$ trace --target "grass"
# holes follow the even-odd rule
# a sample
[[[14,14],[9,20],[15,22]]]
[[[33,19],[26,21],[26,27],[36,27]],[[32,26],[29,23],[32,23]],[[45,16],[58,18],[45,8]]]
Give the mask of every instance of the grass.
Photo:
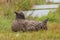
[[[0,3],[0,15],[9,16],[13,15],[11,16],[13,16],[14,11],[18,10],[17,11],[23,10],[27,10],[31,9],[32,6],[36,4],[45,4],[45,0],[40,1],[42,0],[12,0],[12,1],[7,3],[7,1],[3,0],[1,0]]]
[[[48,14],[48,16],[45,16],[41,18],[36,17],[34,20],[40,21],[41,19],[41,21],[45,19],[45,18],[49,18],[49,21],[47,25],[48,26],[48,30],[46,31],[39,30],[38,32],[33,32],[35,31],[31,32],[20,32],[22,31],[15,33],[17,32],[12,32],[11,29],[12,22],[15,16],[10,18],[9,18],[5,16],[0,16],[0,40],[60,40],[60,22],[59,24],[60,20],[59,18],[60,18],[59,14],[60,15],[59,11],[60,12],[59,10],[58,12],[59,8],[58,7],[57,11],[52,13],[50,12],[52,14]],[[54,13],[55,13],[55,14],[54,15]],[[58,20],[59,20],[59,21],[58,22]]]
[[[23,32],[25,33],[21,32],[22,31],[15,33],[17,32],[12,32],[11,27],[13,21],[15,16],[14,15],[14,11],[17,10],[22,10],[20,9],[27,10],[31,8],[31,6],[32,6],[36,4],[45,4],[44,0],[43,1],[39,0],[34,0],[36,1],[32,0],[22,0],[18,1],[20,0],[16,0],[14,1],[10,4],[6,4],[0,5],[0,40],[60,40],[60,7],[58,8],[56,12],[51,13],[51,12],[47,15],[49,16],[44,16],[41,18],[35,17],[34,20],[39,21],[43,21],[44,19],[49,18],[49,21],[47,27],[48,25],[48,30],[46,31],[39,30],[38,32]],[[1,2],[1,1],[0,0],[0,2]]]
[[[40,17],[42,18],[38,17],[33,18],[33,20],[41,21],[47,18],[48,18],[50,22],[55,22],[60,23],[60,15],[59,17],[60,13],[60,7],[58,8],[57,8],[55,12],[48,12],[50,13],[46,16]]]
[[[26,33],[21,32],[21,31],[16,33],[11,31],[11,22],[13,21],[8,20],[4,19],[6,20],[2,20],[3,22],[0,21],[1,22],[0,25],[1,23],[0,30],[0,40],[59,40],[60,38],[60,30],[59,32],[60,28],[60,24],[53,22],[55,23],[49,23],[48,21],[48,30],[47,31],[43,31],[41,30],[37,32],[24,32]],[[6,23],[6,21],[7,21],[7,22]],[[4,26],[3,27],[3,25],[4,25]],[[2,26],[2,27],[1,28],[1,26]]]

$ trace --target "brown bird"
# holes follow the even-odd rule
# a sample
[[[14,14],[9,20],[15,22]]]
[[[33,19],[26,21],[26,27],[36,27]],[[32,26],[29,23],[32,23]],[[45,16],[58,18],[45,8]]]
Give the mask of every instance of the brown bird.
[[[31,31],[37,31],[43,29],[43,30],[47,30],[47,25],[48,19],[46,19],[42,22],[32,21],[34,20],[29,20],[25,19],[24,13],[22,12],[16,12],[15,10],[16,17],[12,24],[12,31],[16,32],[19,31],[24,31],[22,32]]]

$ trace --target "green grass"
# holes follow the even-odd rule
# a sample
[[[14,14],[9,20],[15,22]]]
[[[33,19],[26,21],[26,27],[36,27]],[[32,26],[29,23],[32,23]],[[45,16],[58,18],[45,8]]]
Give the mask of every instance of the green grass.
[[[14,11],[27,10],[31,9],[31,7],[37,4],[45,4],[45,0],[40,1],[42,0],[15,0],[11,1],[11,3],[8,2],[7,4],[6,0],[4,3],[4,0],[3,1],[1,0],[0,3],[1,3],[0,8],[0,15],[9,16],[10,18],[11,14],[13,16]]]
[[[21,31],[16,33],[11,31],[11,25],[13,20],[11,19],[4,18],[0,18],[0,40],[59,40],[60,38],[60,30],[59,32],[60,28],[60,24],[56,23],[57,22],[52,23],[48,22],[48,30],[47,31],[43,31],[41,30],[37,32],[21,32]],[[19,34],[18,36],[16,35]]]
[[[42,18],[38,18],[38,17],[33,18],[33,20],[39,21],[43,21],[44,19],[49,18],[48,24],[47,27],[48,25],[48,30],[46,31],[39,30],[38,32],[20,32],[22,31],[15,33],[17,32],[12,32],[11,27],[13,21],[15,16],[14,15],[14,11],[17,10],[22,10],[20,9],[27,10],[31,8],[31,6],[32,6],[36,4],[45,4],[45,1],[44,0],[40,1],[42,0],[22,0],[18,1],[20,0],[17,0],[13,1],[10,5],[8,4],[9,5],[5,4],[0,6],[0,40],[60,40],[60,7],[58,8],[56,12],[51,13],[51,12],[47,15],[49,16],[43,16]],[[18,34],[19,34],[19,35],[18,36]]]
[[[37,17],[31,18],[33,17],[28,17],[26,18],[30,18],[37,21],[42,21],[47,18],[48,18],[49,22],[53,22],[60,23],[60,7],[58,8],[57,8],[55,12],[48,12],[50,13],[46,16],[44,16],[40,18],[41,17]]]
[[[47,18],[49,18],[48,24],[47,27],[48,25],[48,30],[46,31],[39,30],[38,32],[33,32],[35,31],[31,32],[20,32],[22,31],[15,33],[17,32],[12,32],[11,28],[12,22],[15,16],[11,16],[13,17],[9,16],[11,17],[9,18],[5,16],[0,16],[0,40],[60,40],[60,12],[59,14],[60,10],[59,12],[60,9],[58,7],[57,11],[52,13],[50,12],[52,14],[48,14],[48,15],[41,18],[35,17],[34,21],[35,20],[38,21],[42,21]]]

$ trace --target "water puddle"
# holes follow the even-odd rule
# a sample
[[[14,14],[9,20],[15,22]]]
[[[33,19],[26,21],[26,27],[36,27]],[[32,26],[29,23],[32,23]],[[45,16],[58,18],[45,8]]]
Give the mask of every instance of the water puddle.
[[[60,7],[59,6],[59,4],[51,4],[47,5],[35,5],[31,8],[34,9],[52,9]]]
[[[49,15],[47,14],[51,11],[49,10],[35,10],[31,11],[25,11],[25,16],[27,16],[31,15],[33,17],[38,16],[36,17],[41,17],[47,15]]]

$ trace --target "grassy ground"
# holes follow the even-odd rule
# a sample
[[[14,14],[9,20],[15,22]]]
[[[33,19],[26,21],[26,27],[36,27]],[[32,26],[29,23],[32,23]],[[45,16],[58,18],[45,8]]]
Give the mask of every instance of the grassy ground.
[[[48,26],[48,30],[46,31],[39,30],[38,32],[25,32],[24,34],[23,32],[20,31],[20,32],[18,32],[16,33],[11,31],[11,25],[12,25],[12,22],[15,16],[14,16],[14,12],[16,10],[22,9],[25,8],[25,10],[27,10],[30,9],[31,6],[35,4],[45,4],[45,2],[40,0],[36,0],[36,1],[33,0],[33,1],[32,0],[31,1],[30,0],[29,1],[25,0],[26,2],[23,2],[24,0],[20,0],[20,3],[19,0],[17,1],[17,0],[15,0],[14,2],[11,3],[11,4],[6,4],[5,3],[0,5],[0,40],[60,40],[60,7],[57,9],[57,11],[52,13],[50,12],[50,14],[48,14],[48,16],[45,16],[41,18],[35,17],[34,20],[41,21],[44,20],[45,18],[49,18],[49,21],[47,26]],[[21,3],[22,5],[20,5]],[[24,7],[22,7],[23,5]],[[18,2],[16,3],[16,2]],[[27,4],[27,3],[29,3]],[[0,1],[1,2],[1,1]],[[22,2],[21,2],[22,1]]]
[[[45,18],[49,18],[49,21],[47,27],[48,25],[48,30],[46,31],[39,30],[38,32],[24,32],[26,33],[21,32],[21,31],[16,33],[11,31],[11,28],[12,22],[14,18],[15,17],[10,18],[5,16],[0,16],[0,40],[60,40],[60,18],[59,20],[60,16],[59,17],[60,13],[59,13],[60,11],[56,11],[56,12],[53,13],[48,15],[49,16],[45,16],[39,19],[40,18],[35,18],[35,20],[40,21],[41,19],[41,21],[45,19]],[[59,9],[58,8],[58,10],[59,10]],[[54,13],[55,13],[55,14],[54,15]]]
[[[53,23],[49,22],[48,23],[48,30],[47,31],[43,31],[41,30],[37,32],[24,32],[26,33],[21,32],[21,31],[16,33],[11,31],[11,28],[12,20],[6,19],[4,18],[3,20],[1,17],[0,22],[0,40],[60,40],[60,23],[52,22]]]

